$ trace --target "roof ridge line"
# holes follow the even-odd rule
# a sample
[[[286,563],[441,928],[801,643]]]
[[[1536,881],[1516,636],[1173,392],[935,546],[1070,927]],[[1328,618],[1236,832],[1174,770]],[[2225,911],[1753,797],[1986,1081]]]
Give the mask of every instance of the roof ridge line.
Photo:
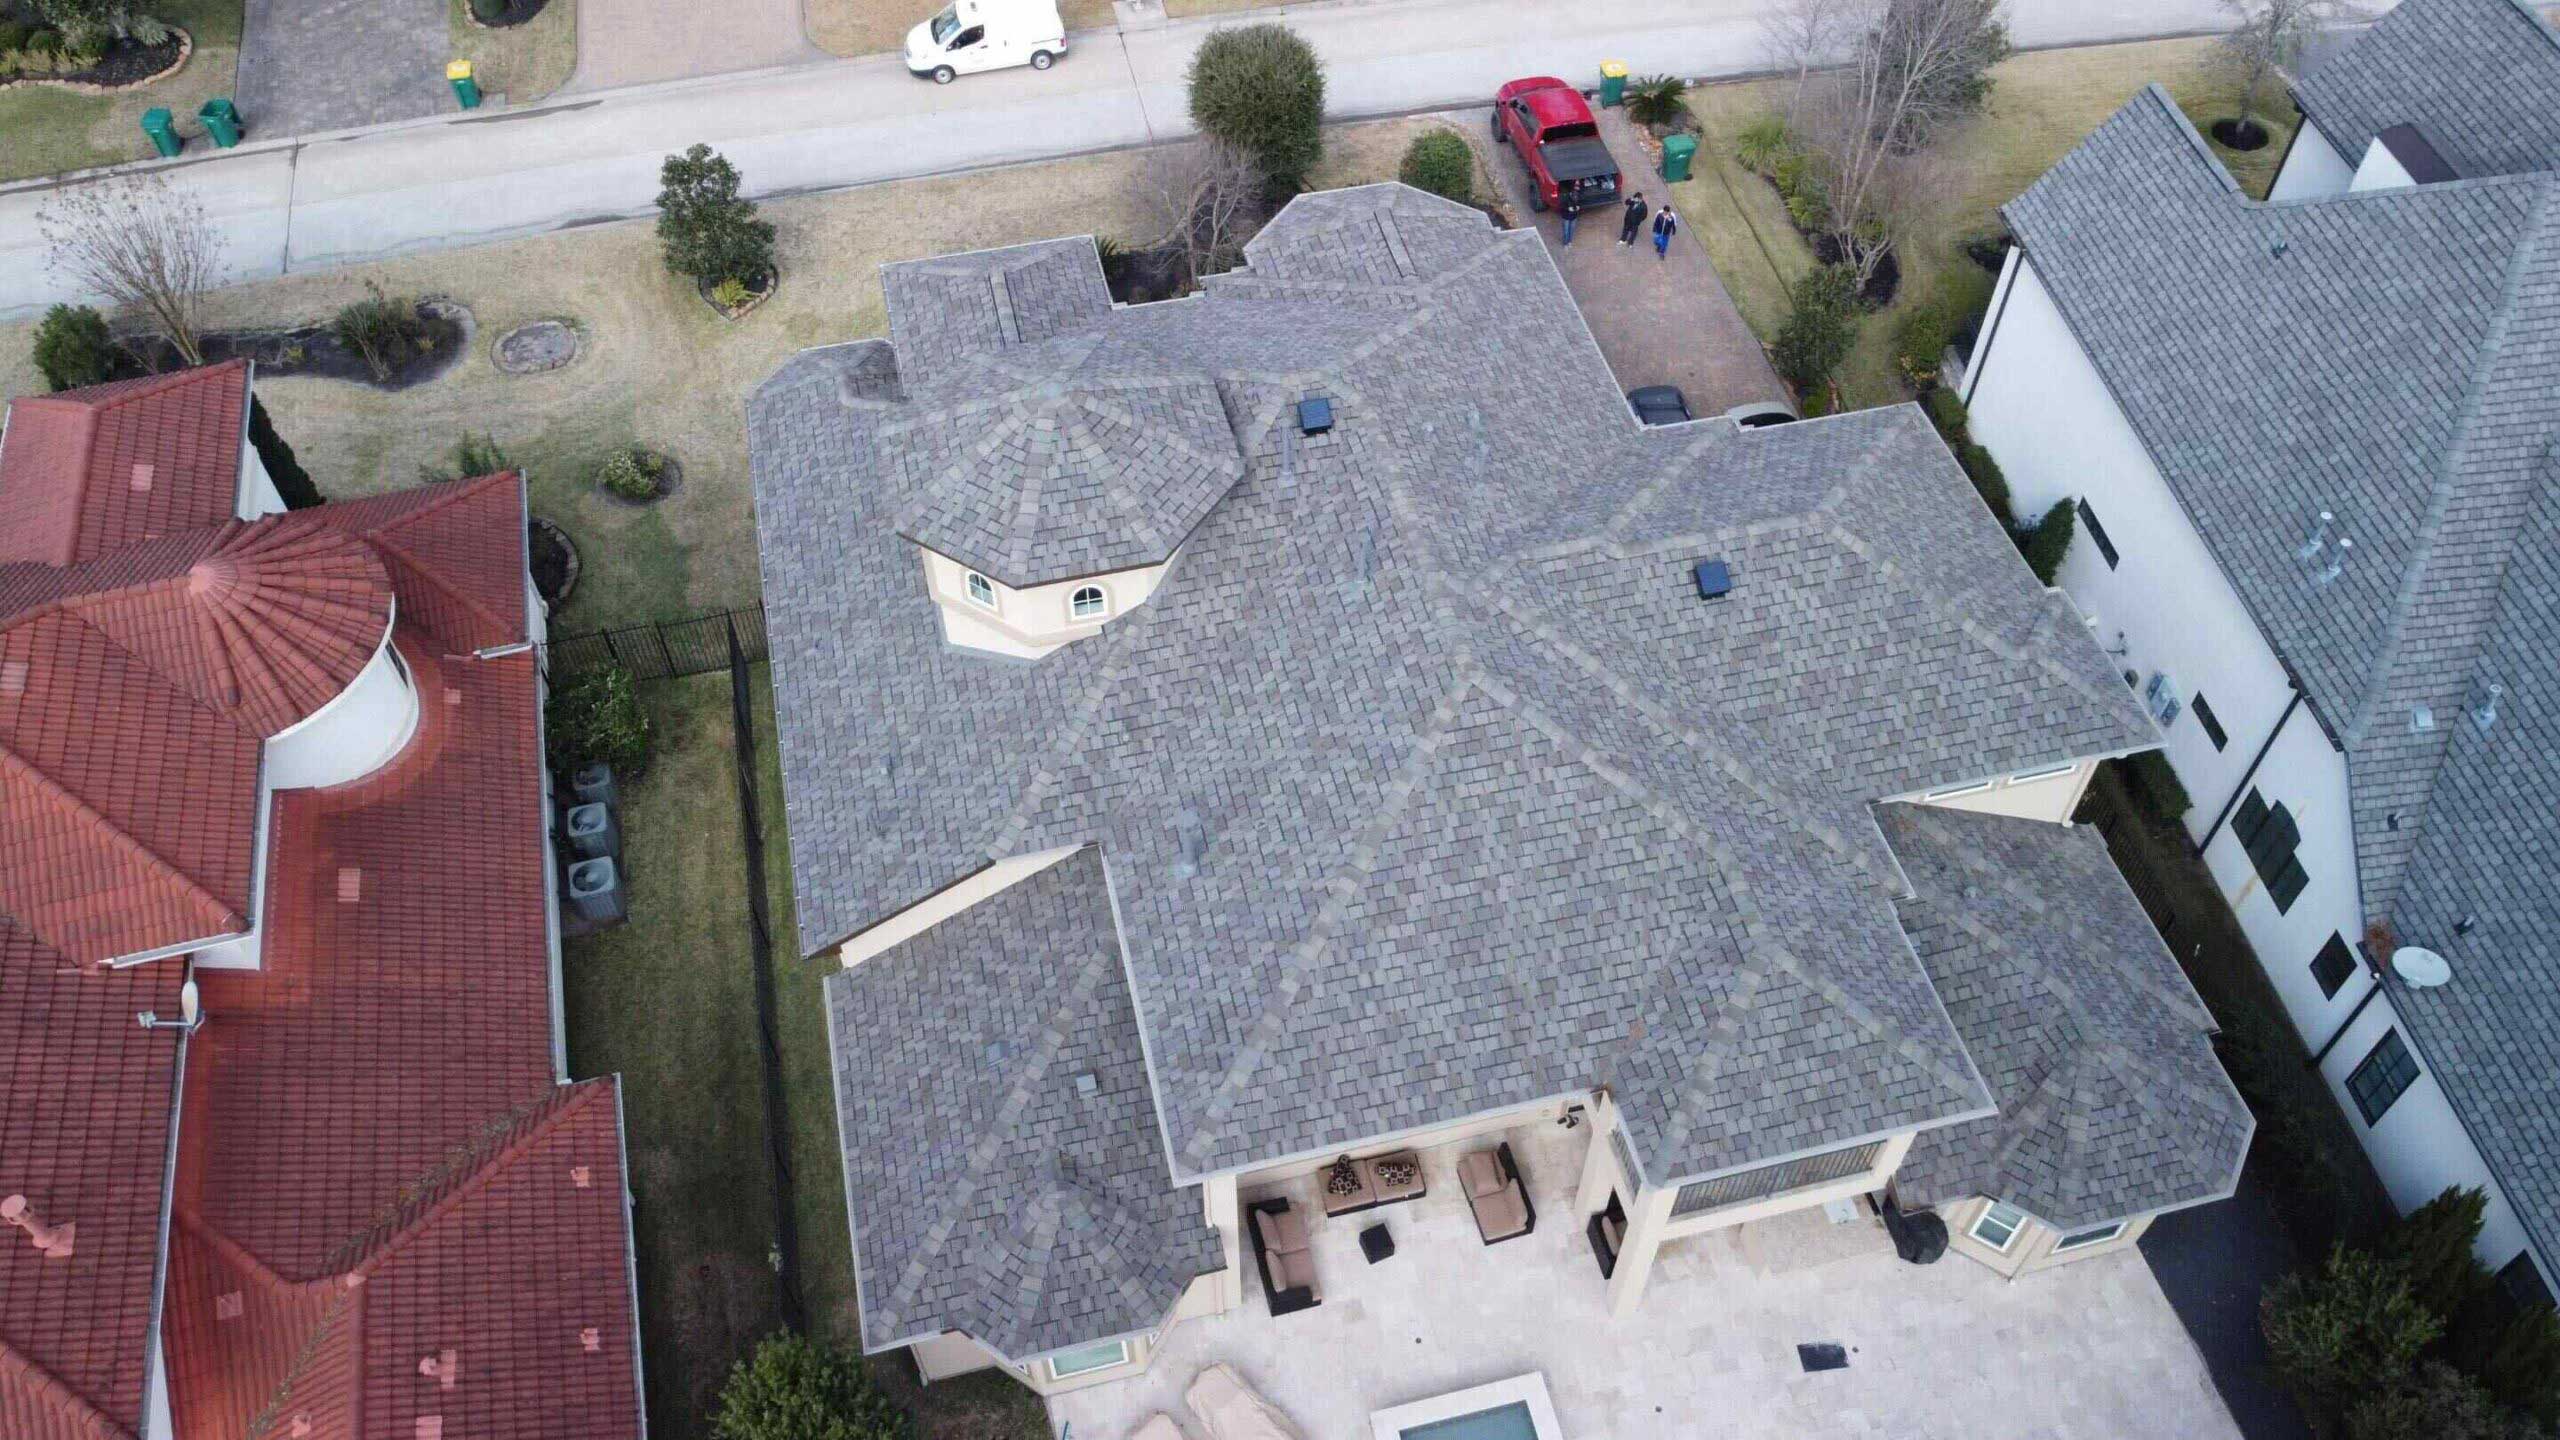
[[[478,1193],[513,1160],[561,1126],[573,1114],[591,1102],[593,1080],[553,1085],[547,1093],[505,1114],[491,1136],[476,1147],[467,1141],[455,1148],[469,1164],[439,1197],[408,1221],[391,1228],[383,1240],[339,1272],[350,1278],[370,1278],[387,1262],[457,1206]],[[335,1271],[339,1255],[353,1250],[384,1228],[374,1224],[350,1237],[324,1258],[323,1264]],[[513,1138],[490,1144],[492,1139],[523,1126]],[[396,1200],[386,1209],[395,1214],[402,1206]],[[434,1170],[422,1184],[434,1185]],[[533,1118],[546,1105],[550,1113]]]
[[[100,1440],[135,1440],[134,1433],[126,1429],[54,1374],[0,1337],[0,1378],[16,1377],[59,1414]]]
[[[1781,967],[1893,1050],[1946,1084],[1951,1091],[1963,1096],[1976,1086],[1987,1097],[1990,1093],[1988,1081],[1981,1077],[1977,1065],[1969,1087],[1964,1077],[1946,1068],[1936,1057],[1920,1052],[1912,1033],[1890,1017],[1879,1014],[1783,942],[1772,939],[1766,946]],[[1945,1005],[1924,965],[1909,948],[1908,934],[1904,932],[1905,953],[1912,954],[1913,964],[1942,1016]],[[1973,1063],[1950,1016],[1947,1029],[1969,1065]],[[1997,1097],[1990,1096],[1996,1109]]]
[[[1751,1010],[1773,967],[1759,943],[1747,943],[1741,946],[1734,985],[1718,1004],[1707,1028],[1707,1042],[1700,1045],[1688,1064],[1681,1067],[1675,1102],[1661,1124],[1661,1138],[1664,1151],[1677,1155],[1686,1148],[1696,1127],[1689,1103],[1718,1075],[1731,1057],[1730,1043],[1742,1030],[1742,1017]]]
[[[436,569],[426,564],[411,550],[387,534],[377,531],[360,537],[368,544],[407,567],[420,581],[434,588],[446,598],[504,633],[511,633],[523,626],[523,616],[507,617],[498,616],[460,588],[448,583]]]
[[[22,773],[38,789],[70,807],[94,829],[105,833],[113,844],[176,878],[195,900],[211,906],[220,913],[220,921],[236,927],[246,925],[245,917],[210,891],[191,874],[130,834],[125,827],[93,806],[0,740],[0,773]]]

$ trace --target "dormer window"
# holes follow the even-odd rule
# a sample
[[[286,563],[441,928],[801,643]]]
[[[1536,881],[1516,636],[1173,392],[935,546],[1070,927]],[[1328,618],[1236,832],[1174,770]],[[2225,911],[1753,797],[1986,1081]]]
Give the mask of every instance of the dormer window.
[[[987,577],[972,570],[966,574],[965,586],[968,597],[972,602],[988,610],[998,609],[995,587]]]
[[[1070,599],[1070,620],[1082,622],[1102,619],[1108,614],[1108,601],[1104,590],[1099,585],[1086,585],[1075,590]]]

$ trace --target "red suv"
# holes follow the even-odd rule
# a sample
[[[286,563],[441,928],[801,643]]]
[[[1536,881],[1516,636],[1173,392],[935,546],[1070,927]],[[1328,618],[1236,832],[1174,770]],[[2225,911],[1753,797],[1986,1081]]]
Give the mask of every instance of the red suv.
[[[1512,81],[1499,88],[1493,108],[1492,127],[1496,142],[1511,144],[1521,157],[1532,183],[1532,209],[1545,212],[1570,193],[1585,213],[1619,199],[1619,168],[1601,140],[1593,113],[1578,91],[1555,77],[1532,77]]]

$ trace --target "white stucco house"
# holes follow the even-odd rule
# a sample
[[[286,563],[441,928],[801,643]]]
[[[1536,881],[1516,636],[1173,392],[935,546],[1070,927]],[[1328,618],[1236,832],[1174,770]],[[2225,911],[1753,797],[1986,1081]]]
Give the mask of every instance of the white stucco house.
[[[2193,804],[2185,824],[2395,1201],[2406,1210],[2454,1184],[2489,1192],[2481,1256],[2521,1298],[2547,1297],[2560,1260],[2560,762],[2560,589],[2553,576],[2560,480],[2560,39],[2511,0],[2410,0],[2299,86],[2305,123],[2267,203],[2243,195],[2164,91],[2141,94],[2008,208],[2012,249],[1963,388],[1974,434],[2005,469],[2020,514],[2076,499],[2079,531],[2058,576],[2155,720]]]

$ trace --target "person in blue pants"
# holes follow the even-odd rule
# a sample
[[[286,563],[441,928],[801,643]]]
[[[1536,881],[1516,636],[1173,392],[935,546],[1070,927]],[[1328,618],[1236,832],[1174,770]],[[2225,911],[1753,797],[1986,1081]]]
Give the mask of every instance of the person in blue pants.
[[[1667,249],[1673,235],[1677,233],[1680,223],[1672,208],[1667,203],[1657,210],[1651,229],[1653,243],[1658,259],[1667,259]]]
[[[1577,200],[1570,195],[1559,196],[1558,210],[1561,222],[1561,244],[1566,247],[1571,244],[1575,234],[1580,208]]]

